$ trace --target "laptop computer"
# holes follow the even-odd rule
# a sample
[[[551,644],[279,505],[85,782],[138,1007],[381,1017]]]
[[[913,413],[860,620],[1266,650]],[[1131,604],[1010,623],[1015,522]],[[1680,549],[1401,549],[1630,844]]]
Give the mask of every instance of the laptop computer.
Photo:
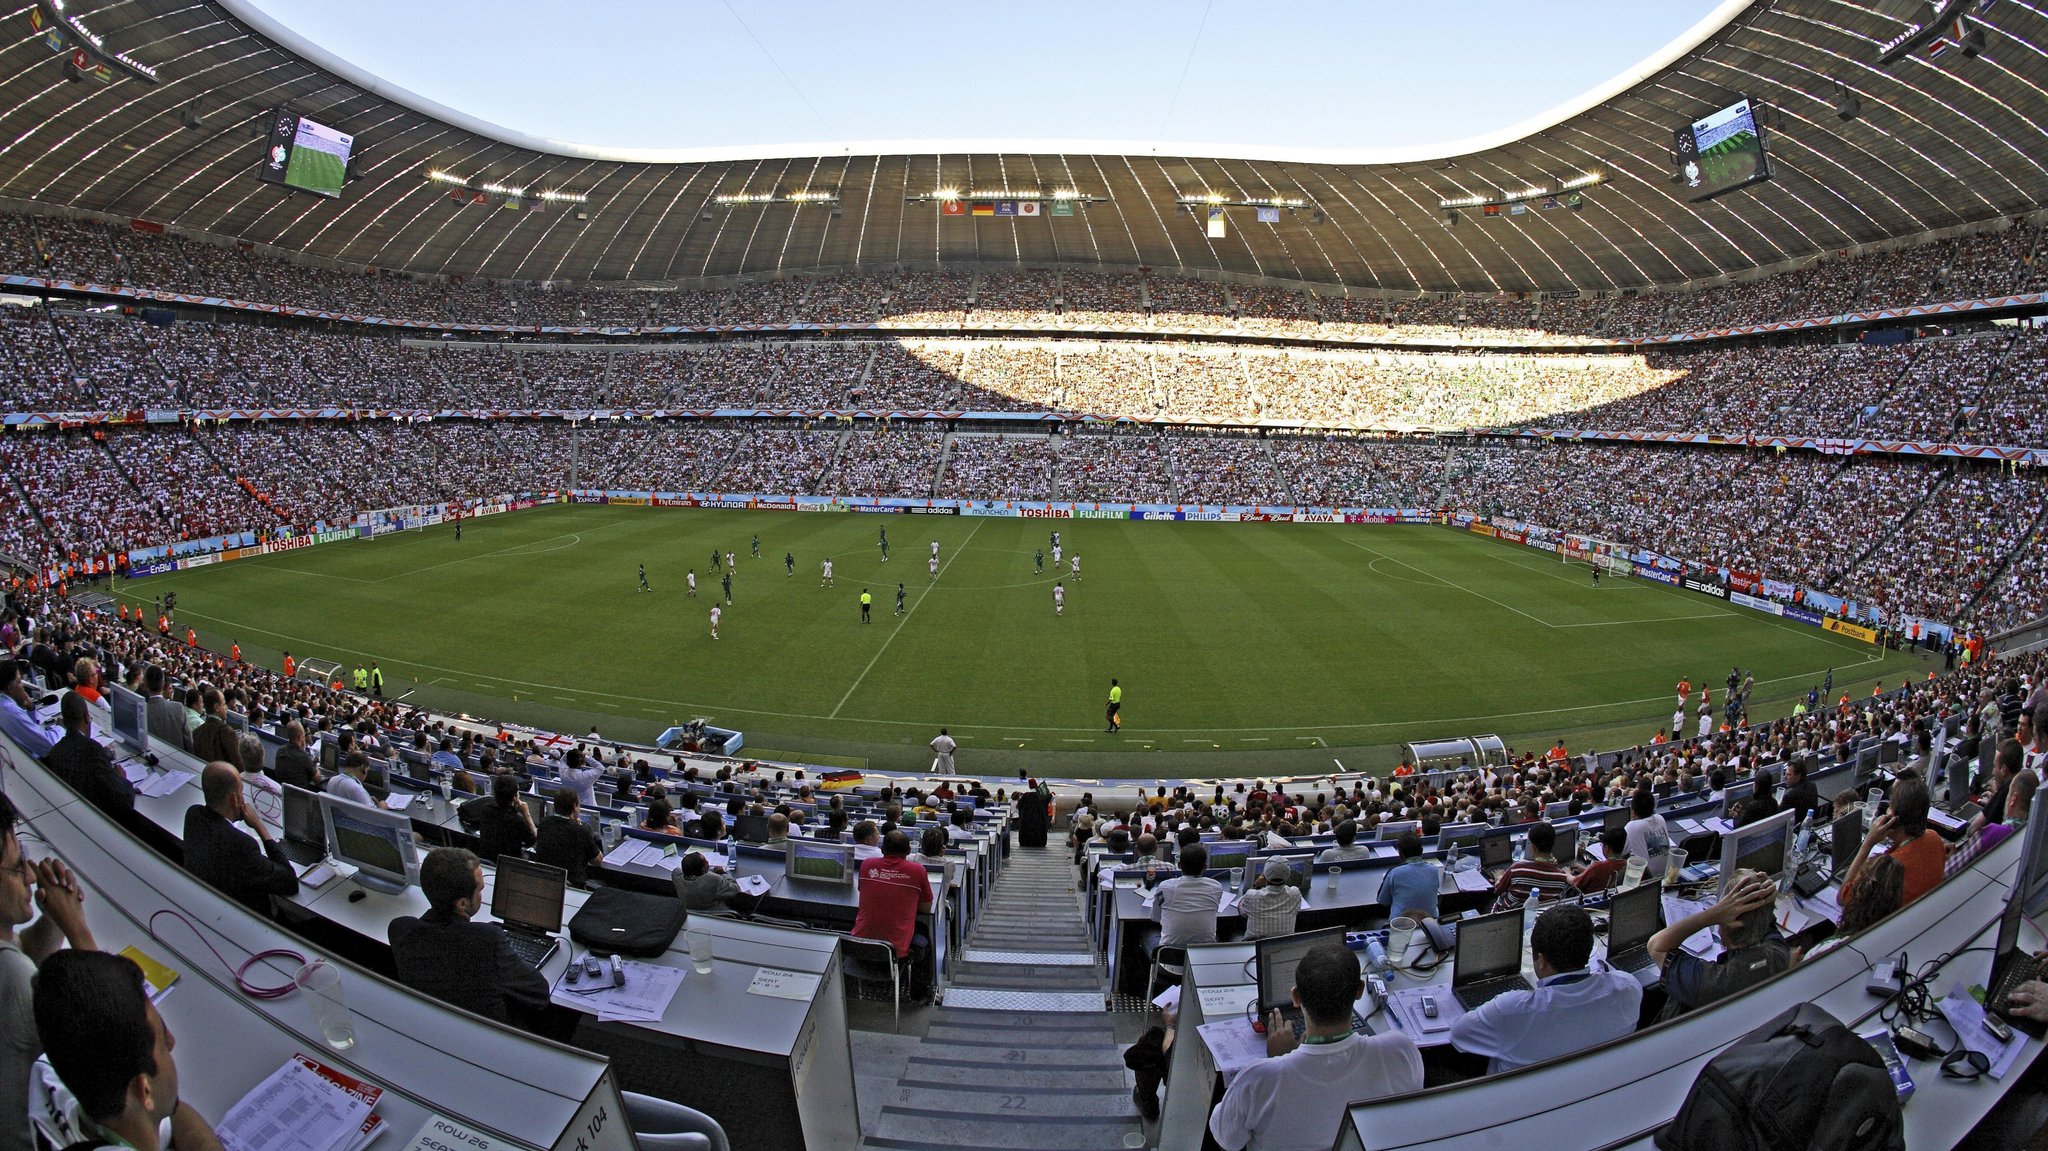
[[[1653,883],[1645,883],[1613,894],[1609,904],[1609,920],[1607,964],[1611,969],[1632,973],[1648,967],[1651,961],[1646,944],[1660,927],[1661,887]]]
[[[562,927],[566,890],[566,873],[563,869],[503,855],[496,862],[491,911],[504,927],[514,953],[535,969],[544,964],[561,944],[556,934]]]
[[[2048,960],[2038,959],[2018,945],[2024,914],[2025,892],[2016,890],[2008,899],[2000,921],[1994,949],[1994,959],[1984,998],[1985,1007],[2016,1028],[2036,1038],[2048,1033],[2048,1026],[2012,1012],[2009,997],[2012,991],[2028,980],[2040,980],[2048,975]]]
[[[1837,879],[1846,876],[1848,869],[1853,863],[1863,835],[1863,820],[1861,812],[1852,810],[1832,822],[1830,833],[1830,854],[1831,876]]]
[[[1495,997],[1510,990],[1531,990],[1531,985],[1521,973],[1523,945],[1523,911],[1516,909],[1465,919],[1459,923],[1451,987],[1452,993],[1466,1011],[1474,1010]]]
[[[1258,1015],[1260,1020],[1266,1020],[1274,1010],[1279,1010],[1299,1039],[1306,1026],[1303,1012],[1291,1002],[1296,969],[1304,956],[1317,945],[1330,942],[1344,945],[1346,928],[1339,926],[1281,936],[1267,937],[1256,940],[1254,958],[1259,990]],[[1373,1034],[1362,1015],[1354,1008],[1352,1014],[1352,1031],[1360,1033]]]
[[[1479,842],[1480,868],[1489,879],[1497,880],[1501,872],[1511,865],[1514,855],[1514,844],[1511,832],[1504,830],[1497,830],[1483,836]]]
[[[279,845],[289,861],[305,868],[323,861],[327,854],[324,822],[318,795],[291,785],[282,785],[282,836]]]

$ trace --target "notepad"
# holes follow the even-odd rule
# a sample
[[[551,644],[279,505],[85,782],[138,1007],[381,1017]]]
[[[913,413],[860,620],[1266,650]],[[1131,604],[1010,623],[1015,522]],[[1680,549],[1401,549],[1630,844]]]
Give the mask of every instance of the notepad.
[[[135,963],[142,971],[149,990],[149,996],[152,1003],[159,1003],[180,977],[180,973],[168,967],[135,946],[131,945],[122,949],[119,954]]]

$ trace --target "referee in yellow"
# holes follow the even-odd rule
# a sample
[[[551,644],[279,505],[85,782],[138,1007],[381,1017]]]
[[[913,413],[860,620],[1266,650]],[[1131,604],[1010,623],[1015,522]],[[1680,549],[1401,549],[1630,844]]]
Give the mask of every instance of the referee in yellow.
[[[860,623],[866,624],[871,622],[870,613],[872,598],[868,589],[864,588],[860,596]]]
[[[1122,692],[1117,679],[1113,678],[1109,692],[1106,710],[1107,732],[1114,733],[1120,731],[1121,725],[1120,713]]]

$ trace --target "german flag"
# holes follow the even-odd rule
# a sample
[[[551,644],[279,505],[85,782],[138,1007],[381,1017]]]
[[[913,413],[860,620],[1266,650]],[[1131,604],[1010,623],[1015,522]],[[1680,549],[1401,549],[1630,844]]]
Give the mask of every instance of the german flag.
[[[991,202],[974,202],[971,207],[971,215],[977,217],[992,217],[996,214],[995,205]]]

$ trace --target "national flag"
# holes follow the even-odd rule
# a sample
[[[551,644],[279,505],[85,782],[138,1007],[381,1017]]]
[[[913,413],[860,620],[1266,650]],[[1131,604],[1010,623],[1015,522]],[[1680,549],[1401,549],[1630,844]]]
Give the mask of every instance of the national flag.
[[[1053,216],[1070,217],[1074,216],[1074,202],[1070,200],[1054,200],[1051,205],[1049,214]]]
[[[1560,202],[1556,196],[1545,196],[1540,204],[1541,210],[1554,210],[1560,206]]]
[[[1278,207],[1268,206],[1261,206],[1256,209],[1256,221],[1262,223],[1277,224],[1280,219],[1280,211]]]
[[[1498,217],[1501,213],[1501,205],[1488,203],[1482,206],[1482,215],[1486,217]]]
[[[1000,217],[1004,216],[1013,217],[1018,214],[1018,205],[1016,201],[1006,200],[994,203],[995,215]]]
[[[966,216],[967,208],[966,202],[956,199],[941,201],[940,214],[944,216]]]
[[[994,204],[987,202],[974,202],[971,206],[971,215],[976,217],[993,216],[997,213]]]
[[[1042,205],[1037,201],[1020,201],[1017,206],[1017,215],[1024,217],[1036,217],[1041,215]]]
[[[1523,202],[1514,202],[1509,207],[1509,211],[1511,215],[1520,215],[1527,213],[1527,205]]]
[[[1219,207],[1213,207],[1208,210],[1207,227],[1207,238],[1218,239],[1225,238],[1227,233],[1225,209]]]
[[[1573,211],[1578,211],[1582,209],[1583,203],[1583,195],[1578,192],[1572,192],[1567,195],[1564,201],[1567,207]]]
[[[523,208],[523,201],[516,199],[506,199],[499,204],[502,210],[519,210]]]

